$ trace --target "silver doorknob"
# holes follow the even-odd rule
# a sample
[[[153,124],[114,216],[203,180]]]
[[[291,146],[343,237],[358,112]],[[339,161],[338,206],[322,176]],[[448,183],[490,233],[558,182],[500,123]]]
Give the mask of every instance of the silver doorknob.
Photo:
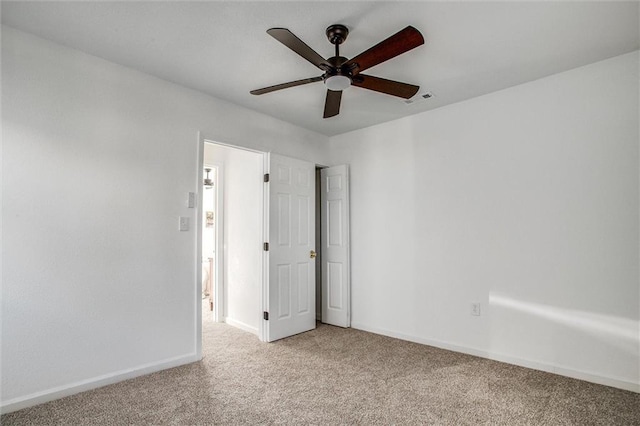
[[[314,259],[314,257],[315,259],[317,255],[315,251],[313,250],[311,250],[310,253],[310,258]]]

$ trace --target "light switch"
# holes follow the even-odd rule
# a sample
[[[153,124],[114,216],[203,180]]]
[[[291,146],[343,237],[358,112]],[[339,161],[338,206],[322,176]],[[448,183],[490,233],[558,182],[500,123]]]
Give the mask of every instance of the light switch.
[[[179,231],[188,231],[189,229],[189,218],[187,217],[179,217]]]
[[[187,201],[187,207],[190,208],[195,208],[196,202],[196,196],[195,192],[188,192]]]

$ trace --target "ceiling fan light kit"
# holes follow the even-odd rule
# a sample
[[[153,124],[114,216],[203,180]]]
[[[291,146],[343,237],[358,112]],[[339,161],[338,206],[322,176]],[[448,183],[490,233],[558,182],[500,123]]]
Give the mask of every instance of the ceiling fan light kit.
[[[424,38],[418,30],[411,26],[407,27],[351,59],[340,56],[339,47],[347,38],[349,31],[347,27],[339,24],[329,26],[326,30],[326,35],[330,43],[335,45],[335,56],[325,59],[286,28],[270,28],[267,33],[324,72],[321,76],[298,80],[250,91],[254,95],[260,95],[283,89],[320,81],[323,81],[327,89],[323,119],[339,115],[342,92],[351,86],[354,86],[406,99],[413,97],[419,91],[419,86],[362,74],[361,72],[424,44]]]
[[[340,91],[344,90],[350,86],[352,81],[349,77],[342,75],[335,75],[325,78],[324,83],[328,90],[336,91]]]

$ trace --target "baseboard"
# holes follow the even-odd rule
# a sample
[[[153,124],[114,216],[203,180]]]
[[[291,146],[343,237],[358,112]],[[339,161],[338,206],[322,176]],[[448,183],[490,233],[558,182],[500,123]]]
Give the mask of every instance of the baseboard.
[[[240,321],[238,321],[230,317],[225,317],[224,322],[230,325],[256,335],[260,335],[259,334],[258,328],[248,325]]]
[[[0,403],[0,413],[4,414],[40,404],[115,383],[159,371],[198,361],[199,359],[196,354],[191,354],[163,360],[159,362],[146,364],[135,368],[123,370],[89,379],[53,388],[21,397],[14,398]]]
[[[360,330],[413,342],[480,357],[537,370],[551,373],[630,391],[640,393],[640,383],[629,382],[625,380],[602,376],[553,364],[540,362],[465,346],[448,342],[424,338],[375,327],[371,327],[367,325],[358,323],[352,323],[351,327]]]

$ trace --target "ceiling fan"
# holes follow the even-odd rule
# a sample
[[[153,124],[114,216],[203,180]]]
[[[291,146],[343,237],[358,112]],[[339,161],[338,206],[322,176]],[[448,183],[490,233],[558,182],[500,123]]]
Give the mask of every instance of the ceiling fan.
[[[419,86],[381,78],[361,73],[362,71],[393,58],[403,53],[422,45],[424,41],[422,34],[412,26],[407,27],[351,59],[340,56],[339,47],[346,39],[349,32],[347,27],[339,24],[328,26],[326,33],[330,43],[335,44],[335,56],[325,59],[286,28],[270,28],[267,33],[324,72],[321,76],[298,80],[250,91],[254,95],[259,95],[283,89],[320,81],[323,81],[327,89],[323,119],[339,115],[342,91],[352,85],[358,87],[407,99],[415,95],[419,91]]]

